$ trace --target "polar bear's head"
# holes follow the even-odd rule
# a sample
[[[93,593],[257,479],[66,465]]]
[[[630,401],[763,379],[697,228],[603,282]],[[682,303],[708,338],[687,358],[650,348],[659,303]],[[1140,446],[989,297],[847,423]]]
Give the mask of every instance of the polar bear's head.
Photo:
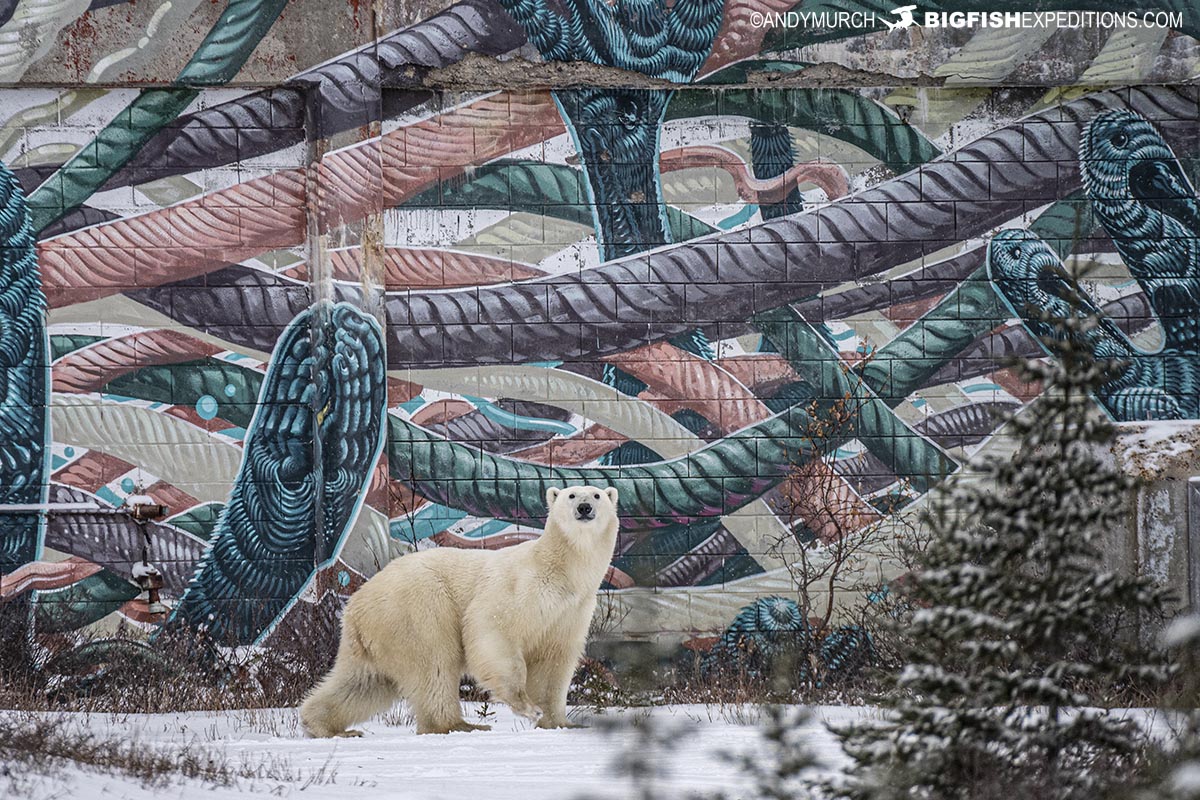
[[[618,490],[613,487],[602,489],[593,486],[581,485],[561,489],[552,487],[547,490],[546,497],[548,513],[548,525],[552,523],[563,530],[590,529],[601,531],[615,531],[619,523],[617,507],[618,501]]]

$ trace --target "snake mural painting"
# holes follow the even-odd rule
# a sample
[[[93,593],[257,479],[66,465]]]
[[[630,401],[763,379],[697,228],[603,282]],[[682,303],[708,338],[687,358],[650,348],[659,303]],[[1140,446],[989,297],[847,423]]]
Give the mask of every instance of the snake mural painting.
[[[537,536],[546,486],[575,482],[620,488],[623,528],[604,590],[628,608],[611,637],[712,638],[716,654],[749,641],[770,651],[783,631],[817,636],[790,595],[789,547],[911,514],[944,478],[1003,439],[993,411],[1021,409],[1038,395],[1005,367],[1009,356],[1041,357],[1042,312],[1096,314],[1085,345],[1126,365],[1096,401],[1119,422],[1200,419],[1200,203],[1195,196],[1200,90],[1188,83],[1200,10],[1195,0],[1163,0],[1152,7],[1178,23],[1134,36],[1105,31],[1081,44],[1069,31],[786,29],[766,23],[793,5],[770,0],[462,1],[420,21],[331,5],[318,43],[285,0],[232,0],[208,16],[193,2],[155,18],[140,4],[55,5],[19,0],[26,11],[0,23],[0,109],[0,363],[0,506],[0,583],[0,604],[35,632],[201,629],[221,644],[271,647],[292,618],[316,611],[331,620],[346,597],[389,560],[421,547],[504,547]],[[830,671],[866,657],[870,632],[842,621],[811,648]],[[797,469],[820,478],[813,517],[788,514]],[[168,507],[164,518],[143,525],[113,512],[137,494]],[[1090,88],[1043,86],[1024,67],[1036,57]],[[164,613],[135,584],[148,561],[163,575]],[[887,15],[870,2],[836,0],[825,7]],[[1070,277],[1069,262],[1096,267],[1086,286]],[[35,50],[5,44],[34,32],[47,44]],[[946,85],[901,89],[923,72]],[[973,10],[973,0],[945,0],[939,10]],[[102,22],[104,41],[79,37]],[[42,515],[69,503],[89,511]],[[860,77],[894,69],[894,82]]]

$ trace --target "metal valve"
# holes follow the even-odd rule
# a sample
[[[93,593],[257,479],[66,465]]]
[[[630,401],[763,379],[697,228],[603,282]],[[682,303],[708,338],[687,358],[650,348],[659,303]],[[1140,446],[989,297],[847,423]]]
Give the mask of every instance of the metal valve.
[[[141,599],[147,603],[147,609],[150,614],[166,614],[170,609],[160,600],[159,591],[165,584],[162,574],[149,560],[150,540],[149,531],[145,523],[162,518],[167,515],[167,508],[146,495],[130,495],[124,500],[127,512],[143,531],[142,562],[134,565],[132,572],[133,579],[145,594]]]
[[[146,495],[130,495],[125,499],[125,504],[131,517],[138,522],[152,521],[167,516],[167,506],[155,502],[152,498]]]
[[[145,595],[143,599],[147,604],[147,611],[152,614],[160,614],[167,613],[170,609],[160,600],[159,591],[166,584],[162,575],[154,565],[144,562],[139,564],[135,564],[132,571],[132,576]]]

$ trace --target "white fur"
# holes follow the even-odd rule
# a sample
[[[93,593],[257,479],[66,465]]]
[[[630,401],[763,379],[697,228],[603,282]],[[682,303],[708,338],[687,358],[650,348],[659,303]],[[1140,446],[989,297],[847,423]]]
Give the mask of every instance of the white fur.
[[[397,558],[354,593],[346,609],[336,664],[300,707],[300,716],[307,733],[317,737],[358,735],[347,728],[389,707],[401,696],[411,704],[420,734],[484,728],[463,721],[458,688],[463,674],[470,675],[495,698],[544,727],[566,727],[566,697],[569,683],[584,647],[599,588],[612,557],[618,528],[617,490],[578,486],[547,491],[548,521],[540,538],[496,551],[437,548]],[[596,513],[591,521],[577,519],[577,509],[585,497]]]

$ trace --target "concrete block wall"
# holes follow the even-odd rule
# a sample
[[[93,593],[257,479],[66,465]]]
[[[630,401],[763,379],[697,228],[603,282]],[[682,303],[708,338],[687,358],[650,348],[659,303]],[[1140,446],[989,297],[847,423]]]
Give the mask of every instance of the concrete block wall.
[[[1200,219],[1194,185],[1200,139],[1195,3],[1163,2],[1151,27],[1039,16],[1023,27],[885,27],[886,10],[833,30],[773,16],[764,2],[649,4],[653,38],[620,5],[594,9],[574,29],[554,29],[556,10],[531,2],[471,0],[447,8],[238,0],[224,5],[53,7],[21,0],[0,29],[0,158],[5,163],[0,344],[6,375],[0,484],[5,505],[94,503],[94,512],[0,514],[0,586],[8,609],[43,633],[181,624],[203,627],[224,642],[267,645],[298,616],[334,622],[344,599],[390,559],[427,547],[507,547],[537,535],[545,487],[580,482],[620,487],[625,527],[604,590],[613,610],[606,637],[703,641],[759,597],[794,595],[794,548],[875,526],[885,533],[867,572],[878,589],[903,569],[885,554],[945,475],[1004,443],[991,412],[1020,409],[1041,390],[1016,380],[1005,359],[1041,354],[1027,306],[1053,307],[1057,265],[1077,260],[1092,267],[1081,300],[1112,320],[1092,346],[1132,365],[1096,401],[1121,423],[1200,417],[1196,354]],[[1135,565],[1187,585],[1188,557],[1147,538]],[[147,533],[170,615],[154,614],[133,583]],[[1165,505],[1149,497],[1134,536],[1176,524],[1186,502],[1174,488]],[[112,510],[137,493],[168,505],[167,518],[141,527]],[[834,598],[845,609],[868,601],[861,584]],[[1174,432],[1152,446],[1171,451]]]

